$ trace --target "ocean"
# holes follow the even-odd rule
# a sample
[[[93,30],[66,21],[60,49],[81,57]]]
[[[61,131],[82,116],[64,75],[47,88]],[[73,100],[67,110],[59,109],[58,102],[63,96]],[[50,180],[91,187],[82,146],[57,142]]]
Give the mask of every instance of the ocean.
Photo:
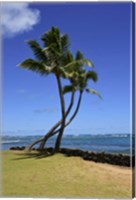
[[[131,150],[131,138],[130,134],[101,134],[95,135],[84,134],[80,135],[64,135],[62,139],[61,147],[72,148],[76,148],[88,151],[102,152],[113,153],[117,153],[130,154]],[[41,138],[43,136],[39,136],[38,135],[34,136],[2,136],[1,139],[1,150],[8,150],[10,147],[15,146],[27,146],[37,139]],[[46,146],[48,147],[51,146],[53,147],[55,143],[55,137],[53,137],[49,139]]]

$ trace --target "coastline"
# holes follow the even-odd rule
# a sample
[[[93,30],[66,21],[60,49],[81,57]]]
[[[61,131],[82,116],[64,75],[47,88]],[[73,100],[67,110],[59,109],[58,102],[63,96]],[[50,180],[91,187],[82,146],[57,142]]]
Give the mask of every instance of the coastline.
[[[81,157],[83,160],[92,161],[100,163],[106,163],[114,165],[124,166],[128,167],[132,167],[134,166],[135,157],[130,155],[117,153],[116,154],[103,152],[85,151],[81,149],[63,148],[61,148],[59,152],[69,157],[73,156],[74,157]],[[46,155],[46,153],[44,152],[48,152],[50,156],[51,155],[53,154],[53,148],[51,147],[49,147],[45,149],[44,150],[41,154]],[[25,150],[25,146],[20,147],[18,146],[13,146],[15,147],[11,147],[10,150],[19,151],[23,151]],[[36,151],[40,153],[40,150],[37,148],[32,148],[33,151]],[[131,160],[132,162],[132,166],[131,165]]]
[[[62,141],[61,147],[64,148],[72,148],[81,149],[85,151],[102,152],[114,153],[116,154],[117,153],[130,155],[131,149],[130,138],[131,138],[130,134],[118,134],[112,135],[114,134],[92,135],[87,134],[81,135],[83,134],[77,135],[67,135],[67,134],[63,136]],[[2,142],[1,140],[2,145],[2,149],[8,150],[10,147],[15,146],[26,146],[30,145],[34,141],[38,139],[43,136],[37,135],[23,135],[10,136],[6,135],[2,137]],[[52,146],[53,147],[55,143],[56,137],[52,137],[47,143],[46,146],[48,147]],[[36,148],[38,148],[38,145],[35,145]]]

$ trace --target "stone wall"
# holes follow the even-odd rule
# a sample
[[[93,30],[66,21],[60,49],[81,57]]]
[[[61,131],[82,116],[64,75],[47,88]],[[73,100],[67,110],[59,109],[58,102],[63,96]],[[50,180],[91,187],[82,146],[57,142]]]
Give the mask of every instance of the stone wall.
[[[94,152],[84,151],[80,149],[75,149],[61,148],[60,151],[60,153],[65,154],[67,156],[76,156],[81,157],[85,160],[97,162],[103,163],[107,163],[115,165],[125,166],[130,167],[131,163],[131,160],[133,160],[133,165],[134,167],[134,163],[135,159],[134,156],[132,157],[128,155],[122,154],[114,154],[102,152],[98,153],[99,152]],[[11,147],[10,150],[23,150],[25,149],[24,145],[23,147],[16,146],[18,147]],[[48,148],[44,150],[47,151],[51,153],[53,153],[53,148],[51,147]],[[34,148],[31,150],[35,150],[39,151],[39,149]]]

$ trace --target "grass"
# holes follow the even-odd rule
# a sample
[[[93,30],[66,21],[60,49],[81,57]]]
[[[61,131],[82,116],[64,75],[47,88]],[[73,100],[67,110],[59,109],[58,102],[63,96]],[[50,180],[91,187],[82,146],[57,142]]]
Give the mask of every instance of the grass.
[[[132,172],[130,168],[108,165],[110,164],[102,164],[88,161],[84,161],[81,157],[67,157],[61,154],[57,154],[52,156],[45,157],[45,156],[38,157],[35,152],[27,155],[23,152],[7,151],[2,151],[2,196],[7,197],[31,197],[70,198],[131,198],[131,189],[132,187],[131,182]]]

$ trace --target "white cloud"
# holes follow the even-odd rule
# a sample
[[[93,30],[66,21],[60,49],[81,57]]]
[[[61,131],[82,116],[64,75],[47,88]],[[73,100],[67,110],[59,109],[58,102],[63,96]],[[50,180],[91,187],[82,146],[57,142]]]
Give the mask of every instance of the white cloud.
[[[35,25],[39,22],[40,16],[40,12],[39,10],[30,8],[28,3],[16,3],[11,3],[3,2],[1,8],[1,17],[2,33],[6,36],[12,36],[28,31],[32,29],[34,25]]]

